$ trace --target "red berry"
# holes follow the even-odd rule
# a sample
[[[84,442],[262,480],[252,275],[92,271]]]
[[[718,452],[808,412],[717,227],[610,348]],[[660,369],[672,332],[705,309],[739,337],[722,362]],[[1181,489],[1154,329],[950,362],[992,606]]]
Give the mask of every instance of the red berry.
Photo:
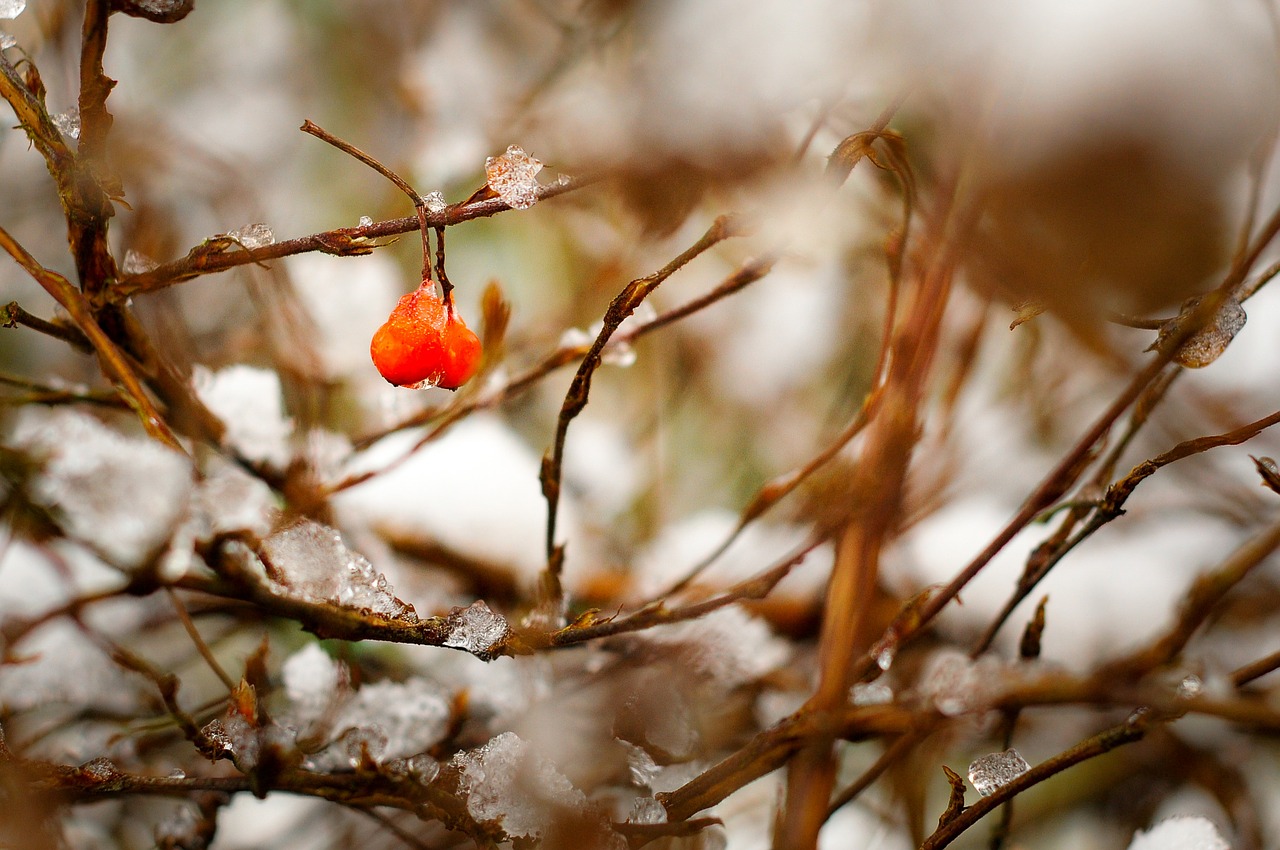
[[[455,311],[446,308],[431,282],[424,282],[418,289],[402,297],[386,322],[378,330],[372,339],[370,351],[374,365],[385,379],[394,385],[410,387],[437,386],[452,390],[458,388],[474,375],[479,365],[481,348],[479,340]]]

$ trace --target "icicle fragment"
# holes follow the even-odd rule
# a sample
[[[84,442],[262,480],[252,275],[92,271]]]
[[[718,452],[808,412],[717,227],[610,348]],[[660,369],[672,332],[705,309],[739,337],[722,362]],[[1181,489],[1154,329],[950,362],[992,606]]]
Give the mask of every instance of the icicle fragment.
[[[488,186],[511,208],[521,210],[529,208],[537,202],[540,188],[536,176],[543,166],[542,162],[530,156],[519,146],[513,145],[508,147],[506,153],[500,156],[487,158],[485,168]]]
[[[969,781],[982,797],[986,797],[1029,771],[1030,766],[1015,748],[983,756],[972,762],[968,769]]]

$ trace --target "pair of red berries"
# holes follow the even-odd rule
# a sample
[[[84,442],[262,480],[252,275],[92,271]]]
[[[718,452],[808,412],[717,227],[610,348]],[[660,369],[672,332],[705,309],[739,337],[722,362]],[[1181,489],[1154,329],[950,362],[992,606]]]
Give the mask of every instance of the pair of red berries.
[[[402,297],[388,319],[373,336],[370,351],[373,362],[381,375],[393,385],[415,388],[434,386],[454,390],[466,383],[478,370],[482,353],[480,340],[455,311],[451,300],[442,299],[432,281],[425,279],[418,289]]]

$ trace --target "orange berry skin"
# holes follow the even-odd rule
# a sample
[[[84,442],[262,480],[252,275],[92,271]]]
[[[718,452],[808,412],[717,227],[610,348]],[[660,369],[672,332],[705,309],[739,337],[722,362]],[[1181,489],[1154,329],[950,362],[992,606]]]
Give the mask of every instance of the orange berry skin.
[[[481,361],[482,347],[478,336],[466,326],[460,315],[451,311],[446,320],[443,336],[444,352],[444,368],[436,385],[446,389],[454,390],[466,383],[477,371]]]
[[[425,283],[416,290],[402,297],[386,322],[374,334],[370,348],[371,359],[381,375],[392,385],[410,387],[438,386],[452,390],[457,389],[475,374],[481,357],[480,341],[455,312],[446,308],[432,284]]]

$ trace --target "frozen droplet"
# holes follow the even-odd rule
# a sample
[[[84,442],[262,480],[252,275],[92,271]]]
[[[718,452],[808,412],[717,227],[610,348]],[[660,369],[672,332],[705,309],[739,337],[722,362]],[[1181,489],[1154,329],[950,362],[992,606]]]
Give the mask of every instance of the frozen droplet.
[[[889,686],[880,682],[857,683],[851,688],[850,697],[851,703],[856,706],[882,705],[892,703],[894,698],[894,693]]]
[[[68,138],[75,140],[79,138],[81,127],[80,111],[77,105],[66,111],[51,116],[53,123],[60,133]]]
[[[213,747],[215,755],[221,757],[231,757],[234,753],[233,744],[221,720],[214,719],[201,728],[201,734]]]
[[[181,780],[186,778],[186,775],[185,771],[179,768],[175,768],[168,773],[168,778],[172,779]]]
[[[1218,311],[1202,328],[1188,338],[1178,349],[1173,358],[1177,363],[1189,368],[1201,368],[1210,364],[1224,352],[1234,337],[1245,325],[1247,316],[1239,301],[1234,298],[1227,298]],[[1204,296],[1195,296],[1184,302],[1178,316],[1166,322],[1160,327],[1157,339],[1151,348],[1159,348],[1170,338],[1182,331],[1185,321],[1194,313]]]
[[[969,781],[982,797],[988,796],[1003,786],[1029,771],[1030,766],[1015,748],[983,756],[973,761],[968,768]]]
[[[185,513],[193,485],[192,466],[184,456],[152,440],[126,438],[86,414],[67,409],[53,411],[28,407],[19,415],[5,443],[31,460],[38,470],[27,481],[27,496],[36,504],[48,510],[67,535],[86,544],[113,565],[128,568],[147,561],[163,549]]]
[[[503,732],[476,750],[458,753],[450,763],[458,772],[460,790],[465,797],[468,812],[479,823],[497,823],[509,837],[538,837],[554,816],[565,811],[586,811],[587,799],[549,760],[536,753],[530,744],[512,732]]]
[[[442,212],[446,209],[448,205],[443,195],[440,191],[433,191],[422,197],[428,212],[433,214]]]
[[[896,655],[898,644],[898,638],[896,632],[890,632],[882,636],[871,648],[871,654],[880,670],[887,672],[890,668]]]
[[[16,46],[17,42],[15,37],[6,33],[0,33],[0,50],[7,49]]]
[[[513,145],[508,147],[506,153],[500,156],[487,158],[485,168],[488,186],[509,206],[514,209],[527,209],[537,202],[540,187],[536,176],[543,166],[542,162],[530,156],[519,146]]]
[[[358,227],[367,227],[373,225],[373,219],[367,215],[363,215],[359,217],[358,223]]]
[[[23,12],[26,7],[26,0],[0,0],[0,19],[13,19]]]
[[[1177,696],[1181,699],[1191,699],[1201,694],[1204,689],[1204,684],[1200,677],[1194,674],[1188,674],[1179,683],[1177,689]]]
[[[965,653],[952,650],[943,650],[930,658],[920,678],[920,689],[941,714],[950,717],[960,715],[971,709],[976,702],[980,681],[973,662]]]
[[[636,798],[634,802],[630,813],[627,818],[627,822],[638,824],[662,824],[667,822],[667,812],[664,806],[655,798],[650,796]]]
[[[568,349],[589,348],[595,339],[586,331],[580,328],[572,327],[565,330],[562,334],[559,341],[559,348],[564,349]]]
[[[615,341],[604,348],[600,358],[604,364],[626,368],[632,366],[636,361],[637,357],[634,347],[627,342]]]
[[[227,236],[239,243],[244,249],[255,249],[274,244],[276,240],[273,231],[266,223],[252,223],[244,226],[228,233]]]
[[[122,774],[110,759],[100,757],[89,761],[79,766],[79,771],[82,777],[101,787],[109,786],[120,781]]]
[[[423,753],[412,756],[405,760],[409,776],[422,785],[428,784],[436,778],[440,770],[440,763],[431,756]]]
[[[152,270],[158,267],[159,263],[147,256],[130,248],[126,253],[121,268],[122,271],[127,274],[141,274]]]
[[[1221,835],[1213,822],[1201,816],[1183,815],[1176,815],[1162,821],[1147,831],[1137,831],[1127,850],[1230,850],[1230,846]]]
[[[310,723],[321,717],[335,700],[341,696],[342,675],[339,665],[317,643],[312,643],[288,658],[282,666],[282,677],[290,708],[290,713],[297,722]]]
[[[443,646],[462,649],[482,657],[488,656],[495,646],[507,638],[510,633],[510,627],[505,619],[491,610],[483,600],[477,600],[466,608],[456,608],[451,611],[446,620],[446,625],[449,629],[442,643]]]
[[[394,596],[394,589],[363,556],[347,548],[338,531],[305,518],[263,540],[261,551],[269,566],[271,577],[286,593],[314,601],[323,601],[372,612],[388,618],[410,621],[418,620],[414,609]]]

